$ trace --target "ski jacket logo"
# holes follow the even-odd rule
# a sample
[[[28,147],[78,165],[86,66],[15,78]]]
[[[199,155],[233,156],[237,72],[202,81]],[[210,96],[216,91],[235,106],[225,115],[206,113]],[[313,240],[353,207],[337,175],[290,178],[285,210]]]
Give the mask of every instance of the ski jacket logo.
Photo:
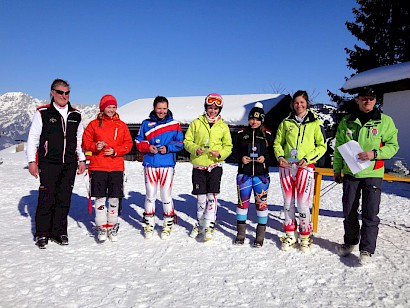
[[[50,117],[49,122],[53,124],[57,122],[57,119],[53,118],[51,118]]]
[[[373,136],[377,136],[378,134],[378,129],[377,128],[373,128],[371,132]]]

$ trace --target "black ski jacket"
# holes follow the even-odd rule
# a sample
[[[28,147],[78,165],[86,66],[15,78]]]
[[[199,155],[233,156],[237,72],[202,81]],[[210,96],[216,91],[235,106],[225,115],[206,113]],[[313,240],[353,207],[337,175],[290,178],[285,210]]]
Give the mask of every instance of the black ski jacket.
[[[273,146],[273,137],[271,132],[261,127],[253,129],[250,126],[238,132],[235,151],[238,163],[238,173],[253,176],[267,175],[269,172],[269,165],[270,157],[269,153]],[[255,159],[247,164],[243,164],[242,159],[243,156],[248,156]],[[265,160],[263,164],[255,161],[258,156],[264,156]],[[253,153],[256,157],[251,157]]]
[[[42,123],[42,130],[38,150],[38,162],[57,163],[70,163],[77,162],[77,155],[76,151],[77,145],[77,129],[81,122],[81,113],[68,103],[68,110],[67,125],[64,124],[64,120],[61,115],[56,109],[53,104],[43,106],[37,109],[41,113]]]

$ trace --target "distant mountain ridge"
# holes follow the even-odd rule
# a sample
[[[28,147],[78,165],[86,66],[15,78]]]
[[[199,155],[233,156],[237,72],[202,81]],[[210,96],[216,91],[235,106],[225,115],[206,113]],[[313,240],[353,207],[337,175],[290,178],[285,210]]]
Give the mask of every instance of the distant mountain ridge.
[[[16,144],[21,140],[26,141],[28,136],[28,133],[34,113],[39,106],[49,103],[49,101],[34,98],[27,94],[20,92],[7,92],[7,93],[0,95],[0,150]],[[99,110],[98,105],[83,105],[73,104],[74,107],[80,110],[83,116],[85,125],[92,119],[94,119]]]
[[[44,100],[40,100],[22,92],[7,92],[7,93],[0,95],[0,150],[9,147],[27,139],[29,130],[34,113],[39,106],[49,103],[49,101]],[[312,106],[312,108],[323,122],[325,127],[328,129],[333,127],[334,123],[336,107],[324,104],[317,104]],[[73,104],[74,107],[80,110],[83,116],[84,125],[87,125],[89,121],[95,118],[99,111],[99,107],[95,104],[91,105],[85,105]]]

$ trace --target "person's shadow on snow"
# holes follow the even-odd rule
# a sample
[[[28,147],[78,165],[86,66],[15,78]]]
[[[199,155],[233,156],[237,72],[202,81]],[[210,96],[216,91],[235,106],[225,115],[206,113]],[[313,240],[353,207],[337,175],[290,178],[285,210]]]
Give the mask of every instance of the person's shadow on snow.
[[[90,234],[92,234],[94,227],[92,223],[93,216],[88,214],[87,206],[88,204],[88,198],[73,193],[71,199],[71,203],[70,210],[68,216],[76,221],[79,228],[85,227]],[[34,240],[36,231],[35,224],[35,219],[36,211],[38,200],[38,190],[32,190],[29,195],[23,196],[20,200],[18,204],[18,209],[21,216],[26,217],[30,217],[31,228],[31,232]]]
[[[188,194],[181,194],[177,196],[183,199],[182,200],[174,199],[176,198],[173,199],[174,205],[175,210],[178,212],[184,213],[196,221],[197,217],[197,200],[195,196]],[[191,231],[194,225],[186,220],[185,220],[179,215],[178,218],[178,225],[186,229],[187,236]]]
[[[95,214],[94,212],[94,208],[91,214],[88,211],[88,198],[84,196],[81,196],[73,192],[71,199],[71,204],[69,214],[68,216],[77,222],[77,227],[81,229],[85,228],[90,236],[94,236],[94,228],[95,230],[94,221]]]
[[[18,204],[18,210],[21,216],[28,218],[30,218],[31,228],[31,232],[33,236],[33,241],[34,239],[36,230],[35,227],[35,217],[38,199],[38,190],[31,190],[29,195],[25,196],[23,196],[20,200]]]
[[[121,209],[120,218],[132,226],[136,229],[142,234],[144,229],[143,226],[143,216],[145,199],[145,195],[142,194],[136,191],[130,191],[126,197],[122,199],[122,204]]]

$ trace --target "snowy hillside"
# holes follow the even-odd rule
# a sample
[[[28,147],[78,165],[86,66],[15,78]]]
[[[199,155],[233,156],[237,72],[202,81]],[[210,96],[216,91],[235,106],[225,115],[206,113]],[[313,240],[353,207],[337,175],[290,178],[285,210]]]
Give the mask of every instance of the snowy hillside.
[[[279,250],[283,224],[282,201],[277,168],[270,168],[271,184],[268,196],[269,216],[265,245],[258,250],[251,246],[255,236],[256,217],[254,204],[250,207],[247,238],[243,247],[232,245],[236,230],[235,214],[237,198],[235,183],[237,166],[228,164],[224,165],[217,221],[218,225],[214,240],[206,243],[192,239],[188,235],[195,221],[196,199],[192,196],[190,179],[192,167],[189,163],[177,163],[173,188],[174,202],[179,219],[169,240],[165,241],[156,236],[149,240],[143,239],[141,222],[145,195],[142,165],[138,162],[126,162],[127,179],[118,242],[99,244],[93,232],[93,216],[88,214],[86,191],[82,175],[77,176],[68,223],[70,245],[65,247],[50,243],[45,251],[34,246],[33,235],[39,181],[29,175],[23,152],[15,153],[13,147],[1,151],[0,179],[2,190],[2,212],[0,219],[2,229],[0,273],[0,307],[60,307],[65,308],[92,307],[159,307],[338,307],[410,307],[409,249],[410,245],[410,190],[408,184],[384,182],[380,214],[381,220],[378,245],[372,264],[358,268],[358,252],[344,259],[336,255],[335,246],[343,241],[343,226],[341,198],[342,186],[337,184],[332,190],[330,178],[325,177],[322,183],[322,194],[318,233],[314,237],[311,255],[305,255],[296,250],[285,252]],[[162,225],[162,209],[157,202],[157,223]]]
[[[37,107],[49,102],[37,99],[20,92],[8,92],[0,96],[0,149],[2,149],[18,143],[16,140],[26,140],[27,138],[32,118]],[[73,106],[81,111],[85,120],[85,124],[87,124],[89,120],[95,117],[99,110],[97,105],[79,105],[73,104]]]

